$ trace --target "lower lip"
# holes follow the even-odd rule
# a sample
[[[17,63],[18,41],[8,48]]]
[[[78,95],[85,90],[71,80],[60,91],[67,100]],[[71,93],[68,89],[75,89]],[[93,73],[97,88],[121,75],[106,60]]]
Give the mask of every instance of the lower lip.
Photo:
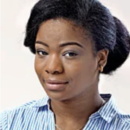
[[[54,84],[46,83],[47,88],[50,90],[55,91],[59,91],[64,89],[68,83],[58,84]]]

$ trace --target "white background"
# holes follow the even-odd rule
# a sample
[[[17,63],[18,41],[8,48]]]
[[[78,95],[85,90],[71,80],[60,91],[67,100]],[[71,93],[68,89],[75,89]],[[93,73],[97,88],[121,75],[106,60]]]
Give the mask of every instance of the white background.
[[[37,0],[2,0],[1,5],[2,5],[1,10],[1,37],[1,44],[1,81],[1,111],[7,109],[16,107],[32,100],[38,99],[44,97],[45,93],[35,73],[34,68],[34,56],[28,49],[23,46],[23,41],[25,33],[25,26],[30,13],[31,8]],[[112,76],[101,76],[100,89],[100,93],[110,93],[114,96],[118,106],[120,108],[126,113],[130,113],[130,57],[122,67],[117,70]],[[130,0],[101,0],[101,2],[105,4],[111,11],[113,15],[118,17],[125,24],[130,32],[130,13],[129,15],[130,9]]]

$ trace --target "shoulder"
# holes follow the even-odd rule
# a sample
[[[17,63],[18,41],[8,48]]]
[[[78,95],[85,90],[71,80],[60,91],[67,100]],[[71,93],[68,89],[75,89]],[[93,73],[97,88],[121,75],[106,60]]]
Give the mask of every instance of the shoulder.
[[[45,103],[46,105],[45,101],[45,98],[37,100],[35,100],[31,101],[20,106],[12,109],[6,110],[0,113],[0,130],[3,129],[1,130],[6,130],[8,126],[15,123],[16,125],[16,121],[18,123],[24,120],[28,120],[26,119],[30,117],[30,119],[33,118],[35,118],[36,114],[37,116],[39,111],[38,103],[39,105],[42,101],[43,105],[44,103],[43,108],[44,106],[43,112],[46,108],[46,107],[44,107],[45,105],[46,106]]]
[[[124,123],[128,123],[130,126],[130,114],[126,114],[126,113],[120,111],[119,113],[118,111],[118,118]]]
[[[37,99],[37,101],[35,100],[33,101],[31,101],[22,105],[21,106],[10,109],[4,110],[4,111],[0,113],[0,117],[2,118],[3,116],[7,116],[6,117],[10,115],[13,115],[15,113],[19,113],[20,111],[24,111],[30,109],[31,109],[35,106],[38,101]]]
[[[36,106],[34,105],[39,101],[34,100],[32,101],[31,101],[22,105],[21,106],[10,109],[4,110],[4,111],[0,113],[0,116],[6,115],[10,113],[17,112],[24,109],[28,109],[34,107],[32,106]]]
[[[130,130],[130,115],[128,114],[122,113],[124,112],[119,111],[116,116],[115,120],[116,124],[119,124],[117,126],[119,130]]]
[[[104,129],[108,129],[109,128],[111,130],[111,129],[114,130],[130,130],[130,115],[128,114],[126,114],[120,110],[120,109],[116,104],[114,97],[110,94],[105,94],[101,96],[103,97],[103,99],[104,97],[107,102],[101,110],[99,111],[101,115],[107,122],[105,127],[107,127]]]

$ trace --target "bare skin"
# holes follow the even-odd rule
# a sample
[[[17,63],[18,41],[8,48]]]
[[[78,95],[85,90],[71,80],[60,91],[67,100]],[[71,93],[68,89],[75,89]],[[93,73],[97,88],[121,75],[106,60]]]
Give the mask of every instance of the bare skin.
[[[97,53],[95,57],[93,53],[92,40],[90,37],[86,38],[84,37],[84,33],[83,29],[79,27],[75,27],[73,22],[62,19],[58,19],[54,20],[52,19],[42,23],[37,34],[35,46],[36,51],[35,62],[35,69],[39,79],[44,89],[50,98],[51,100],[50,104],[51,108],[55,115],[55,123],[63,130],[75,130],[80,128],[84,126],[88,121],[90,116],[100,108],[104,101],[100,96],[98,89],[99,74],[100,66],[104,67],[106,65],[108,54],[108,50],[102,50]],[[58,86],[51,87],[47,84],[51,81],[61,81],[62,86]]]

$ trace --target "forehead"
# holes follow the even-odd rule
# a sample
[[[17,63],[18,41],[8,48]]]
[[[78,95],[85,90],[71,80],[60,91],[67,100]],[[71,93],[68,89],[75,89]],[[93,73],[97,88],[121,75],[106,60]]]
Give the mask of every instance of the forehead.
[[[88,35],[87,34],[85,30],[79,26],[76,26],[74,22],[73,21],[69,21],[64,19],[59,19],[59,18],[57,19],[51,19],[46,21],[42,23],[38,31],[36,38],[36,40],[42,41],[48,44],[50,43],[50,44],[52,43],[56,45],[57,44],[59,44],[63,42],[68,42],[73,41],[86,44],[87,43],[88,45],[91,41],[91,37]]]

